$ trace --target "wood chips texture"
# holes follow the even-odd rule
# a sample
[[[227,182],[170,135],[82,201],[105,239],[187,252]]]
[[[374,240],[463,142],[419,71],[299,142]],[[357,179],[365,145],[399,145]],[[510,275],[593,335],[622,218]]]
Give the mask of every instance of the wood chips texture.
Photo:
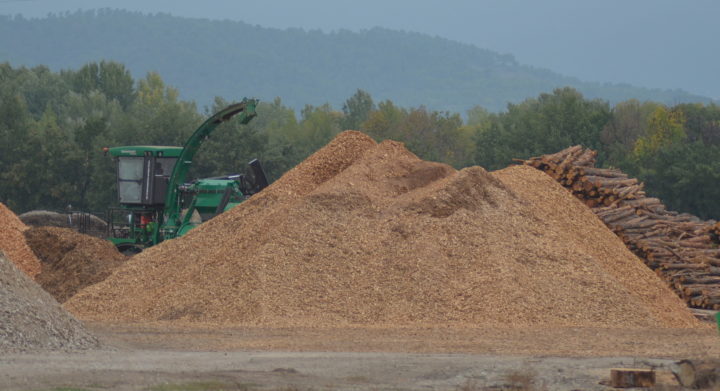
[[[114,245],[106,240],[79,233],[69,228],[49,227],[33,227],[24,232],[27,243],[42,262],[42,271],[35,278],[37,282],[57,300],[61,303],[65,301],[83,288],[103,280],[116,268],[124,263],[129,258],[118,252]]]
[[[500,326],[527,327],[583,326],[602,327],[693,327],[699,325],[682,302],[599,221],[592,212],[546,175],[530,167],[513,167],[490,174],[478,166],[457,171],[448,165],[422,161],[397,142],[387,141],[378,144],[359,132],[347,131],[247,202],[195,229],[182,238],[167,241],[130,259],[107,279],[81,291],[65,303],[65,307],[85,320],[129,322],[168,321],[269,326],[338,327],[450,326],[455,327]]]
[[[26,243],[23,232],[29,228],[9,209],[4,204],[0,203],[0,250],[21,270],[33,278],[41,271],[41,266],[40,262]]]

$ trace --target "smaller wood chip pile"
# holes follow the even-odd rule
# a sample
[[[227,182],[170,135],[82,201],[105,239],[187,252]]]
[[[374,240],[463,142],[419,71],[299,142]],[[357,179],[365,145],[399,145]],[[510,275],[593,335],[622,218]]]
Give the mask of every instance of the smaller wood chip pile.
[[[93,348],[99,345],[97,340],[84,329],[80,322],[62,308],[53,297],[46,292],[21,271],[0,252],[0,353],[41,350],[75,350]]]
[[[2,203],[0,203],[0,251],[3,251],[10,260],[15,263],[18,268],[33,278],[41,271],[41,266],[40,262],[26,243],[23,232],[29,228],[9,209]]]
[[[42,271],[36,277],[37,282],[60,302],[64,302],[81,289],[105,279],[119,266],[126,261],[127,257],[117,251],[115,247],[109,241],[82,234],[68,228],[46,227],[37,227],[26,230],[24,234],[28,244],[42,263]]]
[[[699,324],[684,304],[585,207],[548,176],[530,167],[518,166],[491,173],[478,166],[458,171],[444,164],[422,161],[398,142],[387,141],[377,144],[364,134],[348,130],[262,191],[232,210],[210,220],[181,238],[166,241],[133,257],[103,281],[83,289],[65,303],[65,307],[83,319],[120,322],[162,321],[260,325],[264,327],[375,327],[379,326],[526,327],[693,327]]]
[[[591,208],[600,219],[624,241],[628,248],[636,254],[663,279],[691,306],[697,308],[720,310],[720,223],[713,221],[702,221],[696,216],[667,210],[659,199],[647,196],[643,189],[643,184],[619,170],[594,167],[597,153],[590,149],[585,149],[578,145],[567,148],[557,153],[536,157],[520,162],[538,169],[551,176]]]

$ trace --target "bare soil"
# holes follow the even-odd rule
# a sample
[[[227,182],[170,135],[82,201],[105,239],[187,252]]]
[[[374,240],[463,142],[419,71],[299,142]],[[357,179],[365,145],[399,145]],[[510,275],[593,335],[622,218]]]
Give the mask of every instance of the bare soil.
[[[609,378],[610,368],[623,367],[655,368],[661,389],[678,389],[670,371],[677,360],[689,358],[711,358],[720,356],[720,338],[716,330],[709,326],[697,329],[515,328],[448,329],[444,328],[405,329],[369,328],[268,328],[254,327],[232,328],[164,323],[121,325],[94,323],[86,326],[105,343],[102,349],[73,353],[7,354],[0,357],[0,390],[52,390],[62,387],[87,390],[249,390],[257,389],[312,390],[417,390],[493,390],[506,389],[551,390],[608,390],[601,382]]]

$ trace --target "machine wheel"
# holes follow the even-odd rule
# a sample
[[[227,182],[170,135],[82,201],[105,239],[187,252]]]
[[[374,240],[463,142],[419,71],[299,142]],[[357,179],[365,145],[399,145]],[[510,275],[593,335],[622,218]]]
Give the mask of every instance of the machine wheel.
[[[137,254],[143,251],[143,248],[137,245],[133,244],[126,243],[122,243],[116,245],[117,250],[124,255],[128,256],[132,256]]]

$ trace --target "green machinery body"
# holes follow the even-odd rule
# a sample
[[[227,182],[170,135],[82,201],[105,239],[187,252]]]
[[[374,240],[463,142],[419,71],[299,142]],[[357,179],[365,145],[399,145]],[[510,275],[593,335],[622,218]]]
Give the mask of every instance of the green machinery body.
[[[139,252],[144,248],[183,235],[202,222],[235,206],[267,185],[267,181],[257,158],[250,162],[253,180],[242,174],[202,179],[186,182],[188,173],[195,155],[204,141],[216,127],[237,115],[242,124],[248,123],[255,115],[256,99],[245,99],[240,103],[231,105],[215,114],[203,123],[186,142],[183,147],[165,146],[125,146],[106,149],[117,161],[117,184],[120,207],[108,210],[109,238],[123,253]]]

